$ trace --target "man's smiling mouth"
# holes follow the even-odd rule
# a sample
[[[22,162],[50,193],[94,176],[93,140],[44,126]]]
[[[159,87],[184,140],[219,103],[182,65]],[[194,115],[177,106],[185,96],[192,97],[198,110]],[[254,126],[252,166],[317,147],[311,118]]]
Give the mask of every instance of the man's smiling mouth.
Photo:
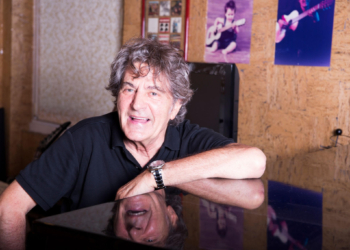
[[[129,216],[137,216],[144,215],[147,211],[146,210],[138,211],[128,210],[127,213]]]
[[[130,116],[131,120],[136,121],[146,122],[150,120],[151,119],[146,118],[142,118],[138,117]]]

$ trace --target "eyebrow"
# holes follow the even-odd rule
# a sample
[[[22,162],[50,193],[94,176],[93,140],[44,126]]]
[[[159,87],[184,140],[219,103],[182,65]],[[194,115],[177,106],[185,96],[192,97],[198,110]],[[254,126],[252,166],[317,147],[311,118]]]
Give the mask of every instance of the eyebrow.
[[[122,85],[123,88],[125,85],[129,85],[131,87],[135,88],[135,87],[132,83],[128,82],[123,82]]]
[[[154,90],[154,89],[159,91],[163,93],[167,92],[166,91],[158,86],[156,85],[152,85],[154,86],[148,86],[147,89],[149,89]],[[122,84],[122,88],[126,85],[128,85],[133,88],[135,88],[135,85],[131,84],[133,83],[127,82],[123,82]]]

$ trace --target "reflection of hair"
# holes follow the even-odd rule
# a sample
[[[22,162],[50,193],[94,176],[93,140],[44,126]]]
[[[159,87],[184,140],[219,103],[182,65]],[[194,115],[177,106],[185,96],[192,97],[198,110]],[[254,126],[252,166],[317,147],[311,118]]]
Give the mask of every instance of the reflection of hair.
[[[183,103],[177,115],[174,120],[170,121],[171,124],[177,125],[182,122],[187,111],[186,106],[193,94],[193,92],[190,88],[189,75],[189,67],[179,53],[179,50],[167,44],[162,44],[157,41],[139,38],[129,40],[126,44],[124,44],[111,65],[111,73],[109,83],[107,89],[110,90],[115,98],[115,103],[117,103],[118,95],[122,85],[126,70],[131,70],[135,78],[142,77],[148,74],[149,70],[145,73],[134,67],[135,62],[148,64],[149,69],[154,69],[155,76],[164,75],[169,82],[170,88],[174,101],[179,100]]]
[[[225,4],[225,13],[226,13],[228,8],[234,10],[236,13],[236,6],[234,1],[232,0],[231,0]]]
[[[182,216],[182,208],[181,199],[179,195],[166,194],[166,198],[165,201],[167,206],[171,206],[174,210],[178,218],[177,222],[174,228],[170,222],[169,227],[169,233],[167,238],[165,242],[166,246],[172,249],[183,249],[184,243],[188,235],[188,231]],[[115,233],[114,224],[115,219],[118,214],[120,204],[121,200],[117,200],[111,211],[113,213],[112,217],[108,220],[108,224],[106,228],[103,232],[109,236],[116,237]]]
[[[114,231],[114,222],[117,215],[118,215],[119,207],[121,200],[117,200],[119,201],[116,201],[111,211],[112,212],[112,216],[108,221],[108,222],[106,229],[102,231],[109,236],[116,237]]]
[[[167,206],[171,206],[174,210],[177,215],[178,219],[177,222],[176,227],[173,227],[171,223],[170,225],[171,225],[170,229],[169,234],[166,240],[166,246],[173,249],[183,249],[184,243],[188,235],[188,231],[182,216],[182,207],[181,200],[180,196],[176,195],[167,195],[166,198],[166,202]]]

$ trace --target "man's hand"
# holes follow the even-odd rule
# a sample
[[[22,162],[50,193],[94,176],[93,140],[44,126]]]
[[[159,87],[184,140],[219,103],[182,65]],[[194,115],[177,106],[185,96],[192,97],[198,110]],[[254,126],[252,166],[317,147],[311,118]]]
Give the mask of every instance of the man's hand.
[[[115,201],[116,200],[121,199],[146,193],[154,191],[156,187],[156,183],[152,173],[151,173],[147,170],[142,173],[126,184],[120,188],[119,189],[116,195]]]

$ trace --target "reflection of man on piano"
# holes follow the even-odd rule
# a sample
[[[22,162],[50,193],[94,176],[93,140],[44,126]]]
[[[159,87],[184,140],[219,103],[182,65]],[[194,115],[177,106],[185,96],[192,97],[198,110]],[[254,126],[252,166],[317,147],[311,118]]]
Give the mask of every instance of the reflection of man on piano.
[[[284,0],[279,0],[278,21],[276,24],[276,52],[275,63],[280,64],[305,65],[325,65],[329,63],[331,42],[333,18],[332,11],[324,11],[319,14],[318,10],[327,7],[332,4],[333,0],[325,0],[321,2],[312,3],[312,0],[300,0],[292,2]]]

